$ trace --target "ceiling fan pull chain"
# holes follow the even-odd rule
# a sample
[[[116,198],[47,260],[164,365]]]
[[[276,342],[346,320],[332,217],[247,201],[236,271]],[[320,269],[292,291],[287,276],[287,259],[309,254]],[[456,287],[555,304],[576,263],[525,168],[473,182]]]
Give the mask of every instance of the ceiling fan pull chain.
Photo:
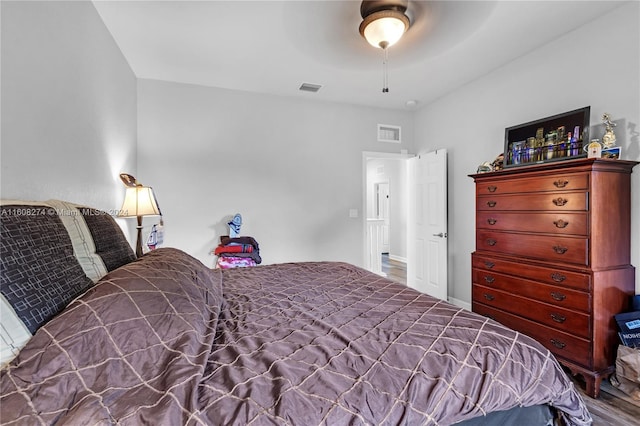
[[[382,91],[383,93],[387,93],[389,92],[388,83],[388,56],[387,49],[383,47],[383,86]]]

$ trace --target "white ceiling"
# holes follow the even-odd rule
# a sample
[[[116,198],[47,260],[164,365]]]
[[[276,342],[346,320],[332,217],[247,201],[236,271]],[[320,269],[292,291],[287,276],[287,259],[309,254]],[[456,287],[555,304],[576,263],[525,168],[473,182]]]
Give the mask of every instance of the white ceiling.
[[[620,1],[410,1],[408,13],[413,24],[403,38],[389,50],[389,93],[382,93],[382,51],[370,46],[358,33],[360,1],[94,1],[95,6],[137,77],[171,81],[255,92],[389,108],[404,109],[408,100],[416,100],[419,107],[531,51],[619,6]],[[318,93],[301,92],[297,89],[304,82],[323,85]],[[566,52],[568,64],[574,63],[570,52]]]

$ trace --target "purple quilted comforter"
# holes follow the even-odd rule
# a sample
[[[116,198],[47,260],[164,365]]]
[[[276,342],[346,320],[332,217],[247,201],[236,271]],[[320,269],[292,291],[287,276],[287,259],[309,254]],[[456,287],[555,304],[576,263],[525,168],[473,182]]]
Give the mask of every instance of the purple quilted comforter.
[[[588,425],[591,420],[582,399],[550,353],[539,344],[488,319],[417,292],[350,265],[327,262],[273,265],[229,270],[211,270],[183,252],[173,249],[160,249],[114,271],[39,330],[15,360],[0,372],[0,419],[7,424],[105,424],[208,425],[247,424],[263,425],[422,424],[445,425],[511,407],[549,404],[556,407],[569,425]]]

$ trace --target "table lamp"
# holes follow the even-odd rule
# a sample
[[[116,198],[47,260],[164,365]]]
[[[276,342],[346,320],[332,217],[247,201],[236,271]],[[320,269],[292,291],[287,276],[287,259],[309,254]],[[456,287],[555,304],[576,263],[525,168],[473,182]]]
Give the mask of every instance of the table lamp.
[[[141,257],[143,253],[142,248],[142,220],[143,216],[154,216],[161,215],[155,196],[151,187],[144,186],[138,182],[134,177],[128,174],[123,173],[119,176],[127,187],[124,201],[118,217],[137,217],[137,233],[136,256]]]

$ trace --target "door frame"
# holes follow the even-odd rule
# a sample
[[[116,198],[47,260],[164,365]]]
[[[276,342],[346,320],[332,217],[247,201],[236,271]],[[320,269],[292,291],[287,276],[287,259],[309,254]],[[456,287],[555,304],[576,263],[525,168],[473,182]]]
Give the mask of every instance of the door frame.
[[[362,154],[362,200],[361,213],[362,231],[362,265],[366,266],[367,262],[366,260],[368,256],[367,243],[367,223],[366,219],[367,205],[368,200],[367,195],[367,161],[370,159],[406,160],[415,156],[415,155],[407,153],[393,153],[369,151],[363,151]]]

